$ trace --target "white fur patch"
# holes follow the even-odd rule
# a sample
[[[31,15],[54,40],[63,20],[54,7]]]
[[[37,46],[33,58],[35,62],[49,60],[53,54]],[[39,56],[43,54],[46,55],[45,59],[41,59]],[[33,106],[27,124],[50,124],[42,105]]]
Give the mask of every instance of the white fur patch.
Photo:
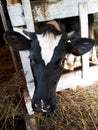
[[[61,38],[61,35],[59,35],[56,37],[55,38],[53,34],[46,34],[45,36],[41,35],[37,35],[37,36],[39,43],[39,44],[41,48],[41,52],[42,58],[47,66],[47,62],[48,64],[50,62],[54,52],[55,47],[57,46]]]

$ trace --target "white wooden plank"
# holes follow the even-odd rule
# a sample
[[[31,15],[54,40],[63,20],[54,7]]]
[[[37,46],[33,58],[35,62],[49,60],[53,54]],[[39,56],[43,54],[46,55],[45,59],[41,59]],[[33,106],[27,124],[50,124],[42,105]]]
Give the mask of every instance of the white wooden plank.
[[[21,26],[26,25],[25,20],[23,13],[23,9],[21,3],[14,3],[16,4],[11,4],[7,5],[7,9],[10,17],[10,19],[12,26]],[[16,14],[17,14],[17,15],[16,16]]]
[[[33,96],[35,88],[34,82],[31,81],[33,81],[33,77],[30,65],[30,62],[28,56],[29,58],[29,51],[21,51],[19,52],[22,63],[23,68],[24,72],[27,85],[28,93],[28,98],[27,96],[23,98],[25,98],[26,107],[29,115],[35,114],[34,113],[31,106],[31,100]],[[30,1],[28,0],[22,0],[23,10],[24,8],[24,14],[26,22],[27,30],[31,32],[34,32],[35,31],[33,18],[31,8]],[[22,30],[18,32],[21,32],[23,35],[22,31]],[[28,101],[26,100],[29,99]]]
[[[98,66],[93,66],[95,67],[90,67],[86,76],[86,78],[81,78],[81,71],[71,72],[67,74],[62,75],[58,83],[57,87],[57,91],[61,91],[61,90],[70,88],[71,89],[76,90],[78,86],[79,87],[84,87],[88,85],[90,85],[96,82],[97,80],[98,82],[98,72],[97,74],[96,72],[98,71]],[[96,73],[96,75],[94,74]]]
[[[27,110],[29,115],[33,114],[34,112],[32,110],[31,103],[31,99],[32,99],[35,88],[34,82],[31,81],[33,81],[33,77],[30,65],[29,56],[29,51],[19,51],[20,56],[21,60],[24,73],[25,79],[26,79],[27,87],[28,93],[29,91],[28,98],[27,96],[23,98],[25,98],[25,101],[28,101],[24,103],[26,103]],[[16,31],[22,34],[23,36],[24,34],[23,33],[23,29],[21,28],[14,28],[13,27],[14,31]],[[27,100],[28,99],[30,100]]]
[[[22,4],[24,11],[25,18],[27,27],[28,30],[32,32],[33,30],[33,33],[35,29],[34,28],[34,24],[33,17],[32,13],[31,8],[30,0],[22,0]]]
[[[87,3],[82,3],[80,4],[79,5],[79,15],[80,19],[81,33],[81,37],[88,37],[88,12],[87,14],[88,10],[87,12],[88,7],[87,9],[88,5]],[[86,53],[86,54],[82,56],[82,69],[83,69],[82,73],[83,71],[82,75],[83,79],[84,77],[85,79],[88,72],[89,66],[89,53]]]
[[[34,18],[34,21],[37,22],[46,21],[51,20],[57,18],[62,18],[76,16],[78,15],[78,5],[81,3],[87,2],[88,6],[88,14],[93,13],[94,13],[98,12],[98,0],[60,0],[60,1],[50,4],[49,3],[45,3],[38,5],[38,4],[36,5],[35,6],[33,1],[31,1],[31,4]]]

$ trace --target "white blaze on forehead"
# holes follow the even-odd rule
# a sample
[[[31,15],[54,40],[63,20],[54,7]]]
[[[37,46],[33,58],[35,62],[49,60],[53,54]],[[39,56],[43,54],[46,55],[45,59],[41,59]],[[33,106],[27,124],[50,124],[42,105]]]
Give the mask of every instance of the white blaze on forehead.
[[[54,36],[53,34],[46,34],[45,36],[41,35],[37,35],[37,36],[39,43],[39,44],[41,48],[41,54],[43,61],[44,59],[45,64],[49,63],[50,62],[54,52],[55,47],[57,46],[61,38],[61,35],[59,35],[55,37]]]

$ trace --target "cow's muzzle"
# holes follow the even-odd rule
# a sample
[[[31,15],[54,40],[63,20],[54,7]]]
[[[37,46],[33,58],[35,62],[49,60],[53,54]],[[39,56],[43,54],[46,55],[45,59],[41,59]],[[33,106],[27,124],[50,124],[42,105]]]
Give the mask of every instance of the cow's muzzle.
[[[52,112],[55,108],[53,105],[49,104],[47,104],[41,99],[40,103],[37,104],[37,103],[32,104],[32,107],[34,111],[38,113],[38,112],[45,113],[43,114],[47,113],[48,113],[48,114]]]

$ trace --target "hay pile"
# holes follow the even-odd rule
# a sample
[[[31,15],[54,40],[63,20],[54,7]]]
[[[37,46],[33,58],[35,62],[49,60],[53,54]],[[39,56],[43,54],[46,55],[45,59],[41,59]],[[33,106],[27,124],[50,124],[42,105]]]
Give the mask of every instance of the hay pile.
[[[21,70],[17,73],[16,74],[14,66],[12,60],[12,58],[9,49],[9,47],[7,46],[0,48],[0,130],[9,130],[14,129],[15,121],[14,123],[14,118],[21,116],[21,118],[26,111],[23,96],[23,91],[26,87],[25,79],[24,78],[23,71]],[[21,64],[19,62],[19,68],[21,68]],[[16,55],[17,59],[19,58],[17,54]],[[9,129],[8,127],[9,125]]]
[[[22,114],[24,109],[21,112],[20,109],[23,109],[19,106],[23,106],[24,102],[23,95],[23,91],[25,87],[25,83],[23,79],[22,78],[22,73],[21,71],[17,74],[13,74],[13,77],[8,81],[4,83],[0,84],[0,120],[4,119],[5,117],[8,118],[13,117],[13,118],[18,115]]]
[[[83,88],[80,90],[75,91],[77,92],[68,89],[57,93],[58,103],[57,109],[48,117],[44,117],[41,115],[36,114],[35,116],[37,120],[38,124],[38,130],[98,130],[98,83],[96,83],[96,84],[92,86],[88,86],[87,88]]]
[[[24,103],[23,92],[25,85],[25,83],[23,79],[22,78],[22,73],[21,71],[17,74],[15,73],[10,80],[4,83],[0,84],[0,130],[10,130],[12,129],[19,130],[14,128],[18,127],[16,125],[17,120],[18,122],[18,118],[21,119],[26,112],[25,104]]]
[[[38,130],[98,130],[98,83],[93,84],[95,85],[88,86],[79,90],[75,91],[69,89],[58,92],[57,91],[57,96],[58,104],[56,110],[52,113],[51,113],[49,117],[46,117],[41,114],[39,114],[35,113],[35,114],[30,117],[32,117],[36,118],[37,126]],[[2,53],[0,53],[0,61],[1,59],[0,65],[0,130],[2,130],[3,127],[9,119],[10,124],[14,126],[14,117],[21,115],[25,120],[27,118],[27,114],[24,102],[23,95],[23,91],[26,87],[26,84],[24,78],[23,73],[21,70],[17,73],[16,74],[13,64],[12,66],[12,61],[10,53],[7,47],[4,47],[7,49],[4,49],[4,50],[0,48]],[[7,127],[8,128],[4,130],[11,130],[11,129]],[[4,123],[1,123],[2,119]]]

